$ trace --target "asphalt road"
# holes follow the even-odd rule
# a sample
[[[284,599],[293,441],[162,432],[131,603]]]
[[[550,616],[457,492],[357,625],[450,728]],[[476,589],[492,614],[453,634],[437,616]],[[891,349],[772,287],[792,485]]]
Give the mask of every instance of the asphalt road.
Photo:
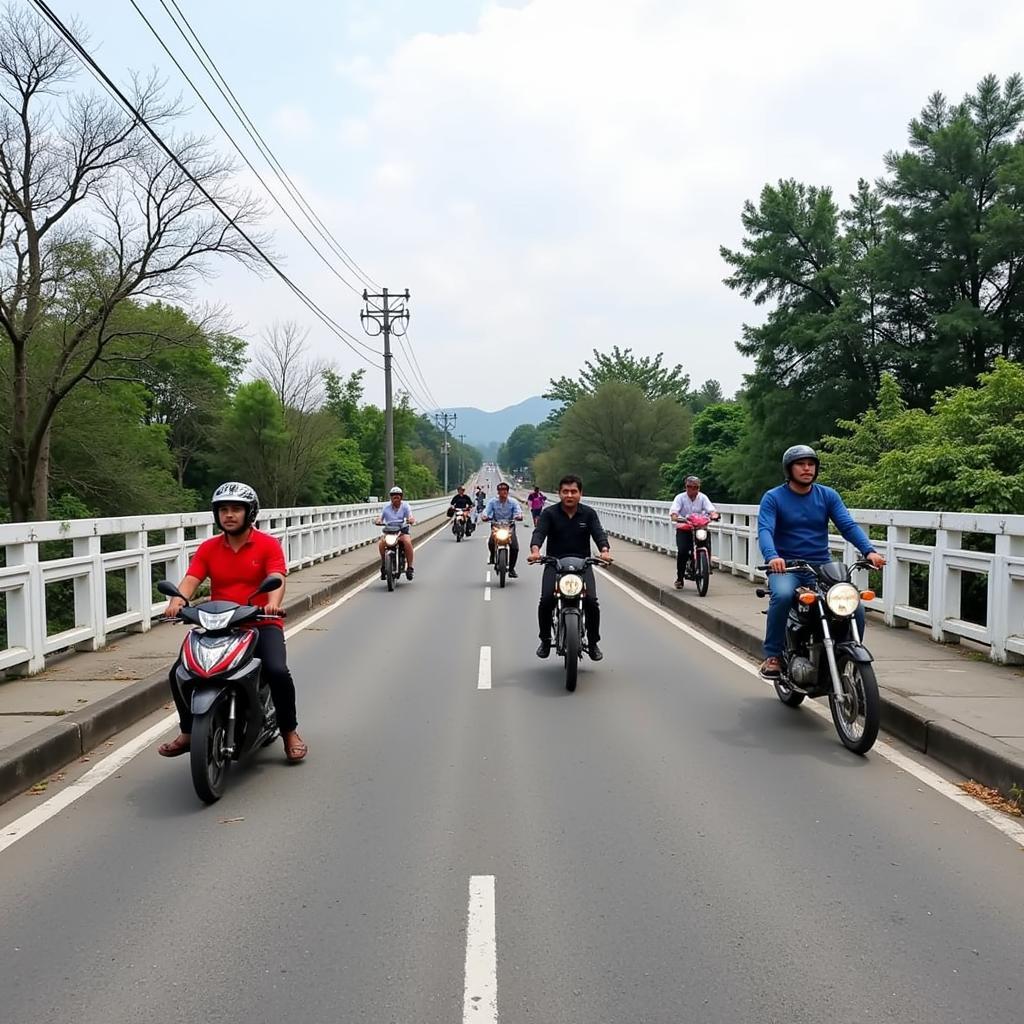
[[[463,1009],[470,879],[494,880],[497,1017],[502,1021],[559,1024],[726,1022],[1013,1022],[1022,1019],[1023,856],[1017,844],[878,756],[859,759],[843,750],[827,720],[778,705],[771,690],[601,579],[606,659],[583,668],[576,694],[565,693],[557,660],[536,660],[535,607],[541,572],[522,563],[521,577],[486,600],[484,530],[460,545],[444,531],[418,552],[416,580],[391,594],[376,582],[288,643],[299,690],[300,729],[312,748],[307,763],[287,767],[277,745],[232,777],[222,802],[204,809],[192,792],[185,758],[167,762],[149,749],[65,811],[0,854],[0,1020],[33,1024],[169,1020],[490,1024],[486,933],[481,944],[482,997]],[[491,647],[490,689],[478,689],[483,645]]]

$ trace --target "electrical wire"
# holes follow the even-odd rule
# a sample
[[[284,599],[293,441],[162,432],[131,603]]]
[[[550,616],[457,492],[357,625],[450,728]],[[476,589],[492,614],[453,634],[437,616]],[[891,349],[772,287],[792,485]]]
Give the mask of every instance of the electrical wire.
[[[248,115],[176,0],[171,0],[172,5],[205,59],[200,56],[164,0],[159,1],[178,31],[230,107],[237,118],[269,163],[301,209],[327,244],[332,246],[337,254],[351,271],[367,285],[379,289],[380,287],[347,252],[320,218],[280,163]]]
[[[28,0],[66,41],[73,51],[113,98],[128,112],[212,206],[251,248],[274,274],[281,279],[298,298],[349,348],[362,360],[377,369],[384,370],[382,366],[369,359],[351,343],[355,342],[365,348],[370,348],[326,314],[264,251],[206,189],[99,65],[60,18],[44,0]],[[381,354],[371,348],[376,355]]]

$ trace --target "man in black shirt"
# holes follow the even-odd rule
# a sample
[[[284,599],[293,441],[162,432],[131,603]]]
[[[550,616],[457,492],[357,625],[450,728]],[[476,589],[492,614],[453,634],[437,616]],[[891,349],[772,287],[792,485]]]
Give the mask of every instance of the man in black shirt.
[[[539,561],[541,545],[547,540],[547,555],[558,558],[573,556],[586,559],[591,553],[590,542],[592,538],[603,560],[611,561],[608,539],[595,510],[581,503],[582,483],[579,477],[567,474],[559,483],[559,503],[544,508],[532,536],[529,563]],[[552,615],[556,602],[554,590],[556,574],[554,565],[546,565],[544,573],[538,610],[540,644],[536,653],[544,659],[550,655]],[[598,646],[600,635],[600,613],[593,568],[588,566],[584,575],[586,591],[584,606],[590,659],[600,661],[604,656]]]
[[[449,517],[453,516],[455,511],[460,511],[464,509],[472,509],[474,504],[473,498],[466,494],[464,485],[459,485],[457,489],[457,494],[451,499],[450,506]],[[466,536],[470,535],[475,527],[475,524],[471,518],[466,525]]]

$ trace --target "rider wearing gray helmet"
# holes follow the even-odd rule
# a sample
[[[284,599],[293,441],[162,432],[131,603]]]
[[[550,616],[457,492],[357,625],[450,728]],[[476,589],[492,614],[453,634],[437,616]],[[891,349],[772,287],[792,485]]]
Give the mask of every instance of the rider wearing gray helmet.
[[[785,640],[786,621],[798,586],[813,583],[814,575],[806,572],[785,572],[786,560],[801,560],[816,565],[832,561],[828,540],[830,519],[843,537],[857,548],[876,569],[884,566],[885,560],[875,549],[861,527],[856,524],[838,493],[833,489],[816,482],[821,461],[814,449],[806,445],[793,445],[784,452],[782,464],[786,482],[766,492],[761,498],[758,515],[758,536],[761,553],[769,565],[768,584],[771,593],[763,652],[765,657],[760,670],[762,676],[769,679],[778,678],[781,669],[780,658]],[[862,606],[857,613],[858,629],[863,637],[864,613]]]

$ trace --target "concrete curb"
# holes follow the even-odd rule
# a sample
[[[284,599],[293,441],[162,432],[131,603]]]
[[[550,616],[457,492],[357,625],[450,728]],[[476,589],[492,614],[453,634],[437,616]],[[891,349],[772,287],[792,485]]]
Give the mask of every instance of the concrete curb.
[[[167,680],[171,663],[124,689],[99,700],[87,708],[63,716],[52,724],[0,751],[0,805],[87,753],[118,732],[129,727],[170,701]],[[378,562],[375,552],[365,563],[310,593],[287,602],[285,608],[290,618],[299,619],[335,596],[363,581]],[[426,527],[416,538],[419,542],[447,526],[448,519],[443,515],[426,521]]]
[[[880,685],[883,730],[948,766],[968,778],[996,788],[1008,795],[1015,786],[1024,787],[1024,753],[1008,744],[934,712],[905,695],[889,690]],[[654,581],[619,563],[612,563],[606,570],[616,575],[662,607],[748,654],[760,659],[763,638],[748,627],[722,619],[707,608],[684,599],[673,589],[667,590]]]

